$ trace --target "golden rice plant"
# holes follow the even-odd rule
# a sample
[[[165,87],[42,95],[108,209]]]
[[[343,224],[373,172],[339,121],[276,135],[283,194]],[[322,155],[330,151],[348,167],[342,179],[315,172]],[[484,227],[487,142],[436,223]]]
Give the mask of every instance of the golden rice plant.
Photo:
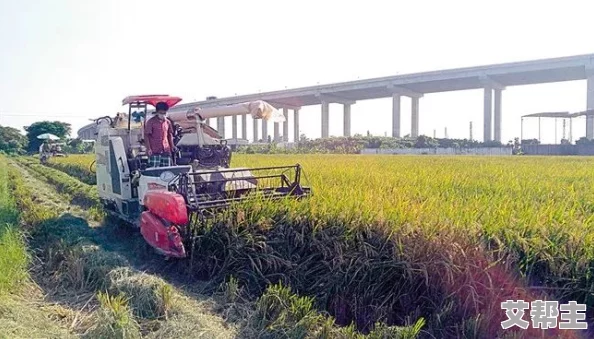
[[[327,310],[346,325],[353,320],[363,331],[381,317],[392,324],[404,324],[405,320],[425,317],[437,336],[461,336],[468,331],[497,336],[501,312],[497,302],[523,286],[553,287],[553,297],[562,300],[577,300],[593,305],[589,290],[593,282],[590,267],[593,258],[592,231],[593,192],[589,189],[593,179],[590,170],[594,161],[588,158],[387,156],[302,155],[298,156],[268,155],[234,157],[234,166],[252,167],[301,163],[315,195],[309,200],[247,206],[236,214],[230,213],[222,216],[209,227],[198,226],[195,252],[197,276],[233,275],[257,294],[271,283],[284,282],[302,295],[314,296],[319,307]],[[526,297],[535,297],[529,287]],[[477,321],[482,315],[490,322]]]
[[[91,155],[87,154],[74,154],[67,157],[54,157],[46,164],[51,167],[62,171],[78,179],[87,184],[92,185],[96,184],[96,177],[94,171],[94,154]]]

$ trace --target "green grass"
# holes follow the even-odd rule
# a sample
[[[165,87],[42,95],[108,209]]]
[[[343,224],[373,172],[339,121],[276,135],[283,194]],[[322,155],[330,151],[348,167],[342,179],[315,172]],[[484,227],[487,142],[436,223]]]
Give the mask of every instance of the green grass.
[[[0,156],[0,273],[0,294],[13,292],[17,291],[28,278],[28,273],[27,271],[30,261],[23,235],[17,228],[18,218],[17,210],[9,190],[8,166],[6,160]]]
[[[30,275],[29,270],[32,264],[32,256],[28,250],[26,239],[26,230],[19,227],[19,223],[24,221],[23,215],[20,211],[18,202],[12,190],[16,173],[5,157],[0,156],[0,338],[68,338],[71,334],[67,328],[52,318],[53,312],[48,310],[50,305],[44,302],[43,297]]]

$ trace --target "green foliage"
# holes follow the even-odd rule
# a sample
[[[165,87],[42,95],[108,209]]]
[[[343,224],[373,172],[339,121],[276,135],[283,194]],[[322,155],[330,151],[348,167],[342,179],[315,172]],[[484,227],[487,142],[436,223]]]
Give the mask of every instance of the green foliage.
[[[11,225],[0,225],[0,273],[0,294],[8,292],[15,292],[21,289],[23,283],[27,281],[29,277],[28,272],[28,266],[30,262],[30,258],[26,246],[23,235]]]
[[[58,121],[43,121],[39,122],[35,122],[29,126],[24,127],[26,132],[26,136],[28,141],[28,152],[37,152],[40,146],[43,141],[37,138],[37,136],[46,133],[50,133],[56,135],[62,139],[70,135],[71,131],[71,124]]]
[[[524,139],[522,140],[521,141],[521,145],[536,145],[540,144],[540,141],[537,139]],[[579,140],[576,141],[576,144],[584,143],[588,143],[589,142],[587,138],[584,137]]]
[[[17,154],[23,152],[24,149],[27,143],[27,140],[25,136],[21,134],[19,130],[11,127],[6,127],[0,126],[0,151],[10,154]]]
[[[382,149],[415,148],[467,148],[490,147],[498,147],[502,144],[494,141],[486,142],[471,141],[466,139],[435,139],[422,135],[417,138],[399,138],[372,136],[371,135],[365,136],[357,135],[352,137],[334,137],[319,139],[307,139],[304,135],[296,146],[291,148],[280,147],[273,143],[262,145],[253,145],[239,146],[236,151],[238,153],[253,154],[265,154],[292,153],[296,154],[315,153],[354,154],[360,153],[363,148]]]
[[[582,137],[575,141],[576,145],[590,145],[594,144],[594,140],[591,140],[586,137]]]
[[[94,151],[94,147],[93,143],[85,142],[78,138],[74,138],[76,139],[70,139],[62,148],[63,152],[64,152],[68,154],[84,154],[93,153]]]
[[[18,220],[18,214],[12,196],[9,191],[9,185],[8,167],[6,159],[0,157],[0,273],[0,294],[18,291],[29,277],[27,272],[30,261],[23,235],[16,227]]]

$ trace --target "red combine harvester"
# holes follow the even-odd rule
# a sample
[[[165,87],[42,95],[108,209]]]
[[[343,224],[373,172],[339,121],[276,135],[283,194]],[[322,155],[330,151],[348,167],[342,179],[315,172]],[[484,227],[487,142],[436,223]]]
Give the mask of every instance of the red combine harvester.
[[[168,257],[182,258],[187,256],[185,244],[191,236],[190,225],[195,226],[233,203],[251,199],[276,199],[308,197],[312,189],[301,185],[302,169],[300,165],[253,168],[230,168],[231,149],[217,131],[205,124],[206,119],[225,116],[250,114],[252,118],[280,122],[284,121],[284,116],[268,103],[259,101],[207,108],[194,107],[186,111],[170,112],[167,117],[175,127],[174,143],[177,149],[172,167],[150,167],[146,150],[143,130],[149,107],[164,101],[171,108],[183,99],[167,95],[143,95],[126,97],[122,103],[129,106],[127,121],[103,117],[96,120],[98,127],[98,138],[95,146],[97,186],[101,202],[109,213],[139,228],[145,240],[159,252]]]

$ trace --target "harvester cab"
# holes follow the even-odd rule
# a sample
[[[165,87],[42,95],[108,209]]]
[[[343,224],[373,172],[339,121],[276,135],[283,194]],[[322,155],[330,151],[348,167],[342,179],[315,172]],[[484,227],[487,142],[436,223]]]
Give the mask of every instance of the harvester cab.
[[[167,95],[127,96],[121,103],[128,106],[128,114],[118,114],[115,118],[103,117],[96,120],[98,137],[95,145],[97,186],[101,202],[107,212],[139,228],[145,240],[159,252],[168,257],[183,257],[187,255],[184,243],[190,240],[192,227],[199,227],[199,223],[234,203],[252,199],[302,198],[311,195],[311,189],[301,185],[302,171],[300,164],[260,168],[230,168],[231,150],[222,136],[204,122],[209,118],[250,114],[253,119],[263,119],[278,122],[284,121],[284,116],[264,100],[223,106],[182,108],[174,106],[183,99]],[[150,167],[143,130],[150,113],[149,106],[155,106],[159,102],[165,102],[171,108],[167,116],[174,127],[174,141],[177,151],[173,156],[173,166],[161,167]]]

